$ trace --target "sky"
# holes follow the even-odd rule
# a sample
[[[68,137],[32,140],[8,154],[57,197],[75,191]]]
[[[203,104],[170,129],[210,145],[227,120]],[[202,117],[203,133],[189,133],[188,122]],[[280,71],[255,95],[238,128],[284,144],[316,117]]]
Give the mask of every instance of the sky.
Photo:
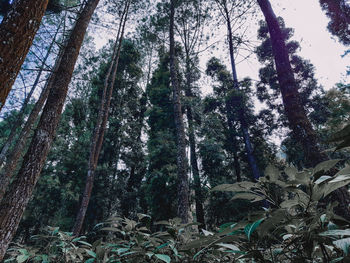
[[[315,67],[315,71],[316,77],[321,85],[327,90],[333,87],[339,82],[350,83],[350,76],[346,76],[347,66],[350,66],[350,54],[347,57],[341,58],[347,49],[334,38],[327,30],[328,18],[321,9],[318,0],[270,0],[276,14],[284,18],[287,27],[291,27],[295,30],[293,39],[298,41],[301,45],[301,49],[299,53],[303,58],[310,60]],[[237,65],[237,71],[240,79],[248,76],[254,80],[258,80],[258,71],[261,66],[257,60],[255,55],[251,55],[249,59],[242,62]],[[228,66],[229,64],[228,56],[224,48],[217,53],[211,53],[203,54],[200,65],[201,70],[204,71],[206,62],[214,55],[224,60]],[[99,36],[96,42],[97,48],[101,48],[113,34],[102,34],[106,37]],[[252,22],[249,29],[250,39],[256,41],[256,34],[258,26]],[[221,26],[219,35],[221,39],[226,39],[226,31],[225,26]],[[203,94],[210,92],[210,89],[203,87]],[[242,57],[237,57],[237,61],[240,61]],[[203,81],[207,84],[207,79]],[[260,19],[263,18],[261,14]]]
[[[341,81],[346,83],[350,83],[350,78],[346,74],[347,66],[350,66],[350,55],[343,58],[341,57],[347,49],[341,44],[327,31],[328,19],[323,11],[322,11],[318,0],[271,0],[272,5],[276,14],[284,18],[287,27],[291,27],[295,30],[293,39],[298,41],[301,45],[301,49],[299,53],[302,57],[308,59],[315,67],[316,78],[318,79],[319,83],[323,85],[326,90],[330,89],[337,83]],[[256,68],[252,61],[249,63],[243,63],[237,70],[243,75],[251,75],[255,76]]]

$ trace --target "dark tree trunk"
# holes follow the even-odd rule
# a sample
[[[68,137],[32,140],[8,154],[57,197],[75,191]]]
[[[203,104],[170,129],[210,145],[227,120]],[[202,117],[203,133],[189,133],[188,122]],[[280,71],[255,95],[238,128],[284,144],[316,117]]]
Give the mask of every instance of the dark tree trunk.
[[[123,38],[126,23],[130,4],[130,1],[127,1],[120,21],[117,37],[113,50],[112,60],[106,76],[98,116],[90,148],[90,153],[88,166],[88,170],[85,187],[81,202],[72,231],[74,236],[78,236],[81,231],[90,199],[92,191],[95,175],[96,168],[98,163],[98,160],[102,145],[108,119],[109,109],[114,87],[115,80],[117,72],[120,54]]]
[[[66,97],[73,72],[88,25],[99,1],[100,0],[91,0],[86,3],[72,31],[65,47],[60,65],[54,75],[51,89],[45,106],[37,128],[35,131],[32,141],[26,154],[18,174],[15,180],[11,185],[0,204],[0,262],[3,258],[6,250],[14,235],[37,182],[44,164],[56,131]]]
[[[279,83],[286,115],[289,122],[289,126],[294,134],[295,137],[302,145],[305,156],[305,163],[307,167],[314,167],[320,162],[328,160],[327,155],[321,152],[318,145],[318,138],[307,116],[303,105],[301,99],[291,66],[286,45],[276,16],[269,1],[267,0],[257,0],[258,3],[264,15],[269,30],[278,78]],[[340,204],[339,208],[341,209],[340,214],[344,216],[345,218],[350,219],[350,212],[348,207],[350,200],[350,196],[345,187],[344,187],[336,191],[333,196]]]
[[[201,185],[200,174],[198,166],[198,159],[196,149],[196,145],[195,130],[192,110],[192,106],[189,104],[186,108],[187,117],[188,123],[188,131],[190,150],[190,163],[194,181],[195,199],[195,203],[197,222],[201,223],[200,228],[205,228],[205,221],[203,205],[203,197]],[[192,95],[191,80],[190,57],[187,51],[186,58],[186,85],[185,94],[187,98],[191,99]]]
[[[35,36],[36,33],[39,28],[42,18],[46,10],[48,4],[48,0],[16,0],[12,6],[10,11],[6,14],[0,25],[0,111],[5,103],[8,95],[23,63]]]
[[[241,128],[243,138],[249,165],[251,169],[254,179],[258,180],[261,175],[260,171],[258,167],[256,159],[253,152],[253,148],[251,142],[249,134],[248,124],[246,120],[243,102],[242,98],[239,102],[239,111],[238,116]],[[234,55],[233,38],[231,22],[229,13],[226,3],[224,5],[224,10],[226,18],[228,34],[228,40],[230,56],[232,75],[235,89],[239,91],[239,85],[236,68],[235,60]],[[234,103],[231,99],[229,103],[230,107],[234,107]]]
[[[305,156],[306,166],[314,166],[320,162],[327,160],[327,156],[321,153],[318,146],[316,133],[307,117],[306,112],[303,106],[301,99],[291,66],[285,42],[277,18],[272,9],[270,2],[267,0],[257,0],[264,15],[269,29],[272,47],[275,60],[276,68],[284,105],[286,115],[289,121],[289,125],[294,134],[295,138],[302,143]]]
[[[50,54],[53,47],[56,41],[57,34],[59,33],[60,26],[58,26],[52,41],[43,60],[41,64],[42,64],[37,74],[36,78],[30,91],[24,101],[16,120],[11,129],[10,136],[9,134],[8,138],[2,148],[0,154],[0,168],[5,160],[7,153],[11,146],[15,138],[16,133],[18,129],[22,125],[23,119],[24,114],[27,108],[29,102],[39,82]],[[0,201],[1,199],[1,192],[0,194]]]
[[[174,116],[175,122],[177,142],[177,157],[178,179],[178,209],[177,213],[178,217],[182,219],[182,223],[188,223],[189,219],[189,213],[190,209],[189,204],[189,192],[188,177],[187,170],[188,166],[186,154],[186,139],[185,130],[182,111],[181,100],[181,96],[180,87],[177,74],[177,70],[175,54],[174,24],[175,14],[175,4],[176,0],[170,0],[170,26],[169,30],[170,46],[170,68],[171,84],[173,91]]]

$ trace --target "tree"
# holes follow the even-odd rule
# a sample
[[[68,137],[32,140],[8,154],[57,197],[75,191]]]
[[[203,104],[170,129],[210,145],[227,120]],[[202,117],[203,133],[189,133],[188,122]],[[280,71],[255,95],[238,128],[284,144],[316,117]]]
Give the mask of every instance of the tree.
[[[0,91],[0,111],[4,105],[8,95],[28,52],[36,33],[39,28],[42,19],[48,4],[48,0],[16,0],[14,3],[10,11],[4,17],[0,25],[0,84],[1,82]]]
[[[109,114],[109,109],[114,87],[122,44],[126,23],[128,17],[131,0],[125,2],[124,10],[121,16],[117,35],[113,49],[113,53],[110,65],[106,74],[102,96],[97,121],[91,143],[86,184],[82,199],[81,205],[78,212],[75,224],[72,231],[75,236],[78,236],[81,230],[91,195],[95,173],[103,141]]]
[[[66,44],[61,60],[56,72],[52,83],[52,87],[39,122],[30,145],[24,158],[23,162],[16,179],[11,185],[0,204],[0,209],[1,213],[0,220],[0,260],[3,259],[5,252],[15,233],[21,218],[31,196],[42,169],[51,145],[60,117],[68,90],[68,88],[84,37],[89,23],[99,1],[100,0],[89,0],[82,10]]]
[[[345,45],[350,45],[350,30],[349,26],[350,22],[350,6],[348,0],[319,0],[320,4],[322,8],[326,13],[326,15],[331,19],[328,25],[328,29],[333,35],[337,36],[341,43]]]
[[[195,195],[195,204],[197,221],[202,224],[200,226],[205,227],[204,211],[203,206],[203,198],[199,166],[199,162],[197,154],[196,129],[195,117],[196,119],[195,101],[199,99],[198,91],[198,87],[195,87],[195,83],[200,78],[200,74],[196,65],[200,62],[199,61],[197,49],[199,49],[202,43],[203,34],[202,31],[205,25],[205,21],[208,15],[205,4],[197,0],[185,0],[180,2],[175,23],[177,32],[181,40],[185,56],[184,60],[185,90],[185,98],[186,100],[184,104],[186,111],[186,115],[188,123],[188,134],[190,150],[190,164],[193,176]]]
[[[257,84],[257,93],[258,99],[266,104],[268,108],[261,113],[262,118],[267,117],[272,114],[273,116],[273,124],[266,127],[270,133],[277,129],[282,129],[288,126],[288,120],[284,110],[281,98],[281,91],[276,70],[269,32],[265,21],[260,21],[260,27],[258,31],[258,38],[262,41],[261,45],[256,48],[256,53],[260,62],[264,63],[264,67],[259,70],[259,74],[260,80]],[[285,27],[284,19],[279,16],[278,20],[283,36],[285,40],[292,69],[294,74],[298,92],[300,94],[301,102],[306,111],[308,117],[324,103],[321,99],[324,92],[322,87],[320,86],[315,78],[314,67],[310,62],[297,55],[297,51],[300,47],[299,42],[289,40],[293,35],[293,29]],[[292,132],[288,138],[290,149],[295,153],[291,154],[287,154],[288,161],[292,162],[300,168],[303,166],[305,157],[303,153],[302,146],[298,140],[294,136]],[[315,125],[319,124],[320,119],[318,120],[310,118],[310,121]],[[286,150],[290,153],[289,149]]]
[[[177,151],[178,185],[178,217],[182,219],[182,223],[188,223],[189,212],[190,208],[189,203],[189,191],[188,176],[187,172],[188,164],[186,154],[186,137],[182,111],[181,96],[180,86],[179,82],[178,77],[177,63],[175,53],[175,36],[174,32],[175,26],[175,14],[178,3],[178,0],[170,0],[170,14],[169,18],[170,22],[169,28],[170,50],[170,73],[171,85],[173,90],[173,94],[174,116],[176,132],[177,144]]]
[[[312,167],[323,161],[329,160],[325,153],[321,153],[318,143],[317,136],[305,112],[292,69],[289,58],[288,52],[283,35],[276,16],[268,0],[257,0],[262,12],[263,12],[268,28],[271,40],[272,49],[274,57],[277,74],[282,96],[284,108],[289,122],[289,126],[294,134],[295,138],[301,143],[305,156],[305,165],[308,167]],[[350,200],[349,194],[345,188],[335,191],[336,198],[339,202],[341,212],[346,218],[350,218],[350,215],[348,207]]]
[[[227,28],[227,35],[229,51],[231,65],[232,77],[233,82],[232,89],[239,91],[240,88],[237,74],[235,58],[234,38],[232,24],[232,19],[238,19],[242,16],[251,8],[249,2],[247,7],[243,1],[233,1],[230,9],[229,4],[226,0],[215,0],[219,8],[221,13],[225,20]],[[250,137],[248,128],[248,124],[246,118],[245,108],[243,104],[242,105],[243,100],[234,101],[233,96],[229,102],[228,100],[228,107],[231,108],[237,103],[241,105],[240,109],[238,113],[243,137],[249,163],[251,169],[255,180],[258,180],[261,175],[256,159],[253,153],[253,148]],[[232,13],[233,11],[238,13],[235,17],[232,17]],[[242,40],[238,40],[239,44]]]
[[[176,170],[177,164],[176,139],[176,135],[174,119],[174,113],[172,101],[172,90],[170,86],[169,59],[169,55],[162,50],[159,51],[160,60],[158,66],[153,73],[150,83],[146,90],[148,99],[150,104],[147,111],[147,121],[149,128],[147,131],[148,139],[147,143],[148,161],[148,167],[146,181],[144,185],[146,196],[147,207],[144,206],[144,210],[151,214],[153,220],[164,220],[176,217],[176,198],[177,188]]]

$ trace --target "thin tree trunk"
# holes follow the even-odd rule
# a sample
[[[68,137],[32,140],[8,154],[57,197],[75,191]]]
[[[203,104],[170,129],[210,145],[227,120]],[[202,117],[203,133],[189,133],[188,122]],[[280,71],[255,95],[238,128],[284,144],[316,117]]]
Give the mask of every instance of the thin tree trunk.
[[[177,157],[178,179],[178,209],[177,214],[180,219],[181,217],[182,223],[188,223],[190,207],[189,206],[189,192],[188,177],[187,170],[188,166],[186,154],[186,138],[181,103],[181,98],[180,87],[177,74],[177,70],[175,54],[174,24],[175,14],[175,4],[176,0],[170,0],[170,26],[169,30],[170,32],[169,36],[170,40],[170,69],[171,83],[173,90],[173,94],[174,114],[176,131],[177,143]]]
[[[35,132],[31,143],[25,156],[17,177],[8,190],[0,204],[0,262],[3,258],[6,250],[14,235],[37,182],[44,164],[56,131],[68,90],[68,87],[72,77],[73,72],[84,38],[89,22],[100,0],[90,0],[85,5],[71,33],[68,41],[63,53],[62,59],[57,71],[54,75],[51,89],[45,106],[37,128]]]
[[[10,134],[7,140],[3,146],[0,153],[0,168],[5,160],[7,153],[9,149],[12,144],[16,134],[17,129],[22,125],[23,117],[24,114],[27,108],[27,106],[40,80],[43,71],[47,61],[51,53],[51,51],[56,41],[56,38],[60,29],[60,26],[58,26],[52,41],[42,62],[42,64],[37,74],[36,78],[30,91],[25,99],[17,117],[15,122],[12,127]],[[1,196],[0,199],[1,201]]]
[[[120,21],[117,37],[113,50],[112,60],[105,79],[104,87],[98,117],[91,144],[89,161],[88,166],[88,170],[85,187],[81,202],[72,231],[74,236],[78,236],[82,228],[92,191],[96,168],[98,163],[98,160],[102,145],[108,119],[110,104],[117,72],[121,48],[129,9],[130,5],[130,1],[127,1]]]
[[[195,130],[193,117],[192,110],[192,105],[187,105],[186,113],[188,122],[188,130],[190,150],[190,163],[194,181],[195,197],[196,216],[199,223],[201,223],[200,228],[205,228],[205,222],[203,204],[203,197],[201,185],[200,175],[198,165],[198,159],[196,151],[196,147]],[[191,76],[190,61],[190,57],[188,53],[186,55],[186,85],[185,94],[187,98],[192,98],[191,85]]]
[[[1,110],[13,85],[33,41],[35,35],[40,25],[43,16],[46,10],[48,4],[48,0],[15,0],[10,11],[5,16],[0,25],[0,103],[0,110]]]
[[[295,137],[302,145],[305,156],[307,167],[314,167],[319,163],[328,159],[327,155],[321,152],[318,145],[318,138],[307,116],[299,93],[298,88],[290,62],[288,52],[283,35],[276,16],[269,1],[267,0],[257,0],[266,20],[271,38],[272,50],[274,55],[279,84],[282,95],[283,103],[290,127]],[[349,220],[350,218],[350,212],[348,206],[350,202],[350,197],[346,187],[344,187],[334,192],[334,197],[340,204],[339,208],[339,213]]]
[[[245,115],[243,101],[241,98],[239,102],[240,103],[239,116],[238,116],[241,127],[242,133],[243,138],[247,155],[248,161],[255,180],[258,180],[261,175],[260,171],[258,167],[256,159],[254,155],[249,133],[248,126]],[[232,75],[234,83],[234,88],[239,91],[239,85],[236,68],[235,60],[234,56],[233,37],[230,16],[225,2],[224,9],[226,17],[228,36],[228,40],[230,56]],[[232,100],[230,103],[233,104]],[[229,105],[232,107],[234,105]]]

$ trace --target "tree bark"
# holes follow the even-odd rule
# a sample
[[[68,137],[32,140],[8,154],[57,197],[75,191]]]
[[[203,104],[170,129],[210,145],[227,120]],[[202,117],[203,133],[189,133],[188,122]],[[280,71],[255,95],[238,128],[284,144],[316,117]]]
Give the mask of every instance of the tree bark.
[[[305,165],[308,167],[314,167],[320,162],[328,160],[327,155],[321,152],[318,145],[318,138],[307,116],[304,108],[301,99],[291,66],[286,45],[276,16],[269,1],[267,0],[257,0],[267,23],[271,41],[279,83],[286,115],[288,119],[290,127],[295,137],[302,145],[306,160]],[[350,212],[348,206],[350,202],[350,197],[347,189],[344,187],[334,192],[333,196],[340,204],[340,214],[350,220]]]
[[[259,179],[261,175],[260,171],[258,167],[256,159],[254,155],[249,133],[248,124],[246,120],[244,108],[243,101],[244,100],[240,99],[239,104],[239,109],[238,116],[241,128],[243,138],[246,152],[247,154],[248,162],[255,180]],[[239,85],[236,68],[235,60],[234,55],[233,38],[231,22],[229,13],[226,2],[223,5],[226,18],[228,34],[228,40],[230,56],[231,67],[233,80],[235,89],[239,91]],[[234,102],[230,101],[229,103],[232,108],[234,107]]]
[[[16,120],[11,129],[10,136],[9,134],[8,138],[2,148],[0,154],[0,168],[5,160],[7,153],[10,148],[12,143],[13,143],[16,133],[17,129],[22,125],[23,120],[23,116],[27,108],[27,106],[39,82],[47,61],[51,52],[52,49],[56,41],[56,38],[59,32],[60,26],[58,26],[52,41],[42,62],[42,64],[37,74],[36,78],[30,91],[25,99],[17,117]],[[1,199],[1,192],[0,194],[0,201]]]
[[[5,252],[17,229],[22,216],[38,180],[56,131],[68,90],[68,87],[72,77],[73,72],[84,38],[89,22],[100,0],[91,0],[87,2],[79,16],[64,49],[61,62],[57,70],[54,75],[51,89],[41,117],[31,143],[25,156],[17,177],[8,190],[0,204],[0,261],[3,259]]]
[[[34,125],[40,113],[47,98],[54,79],[55,73],[60,65],[63,55],[63,48],[60,48],[59,54],[58,54],[53,71],[48,78],[42,91],[23,128],[12,150],[9,154],[8,159],[4,167],[0,172],[0,201],[1,201],[9,184],[11,179],[15,172],[17,166],[27,142]],[[65,46],[64,40],[62,45]]]
[[[33,41],[35,35],[40,25],[43,16],[46,10],[48,4],[48,0],[15,0],[11,9],[5,16],[0,26],[0,96],[0,111],[5,103],[8,95],[13,85]]]
[[[297,140],[302,144],[306,159],[306,166],[310,167],[328,159],[326,155],[321,153],[317,141],[317,136],[310,122],[307,117],[306,112],[302,104],[300,95],[298,92],[297,86],[291,66],[285,42],[276,16],[273,11],[271,4],[268,0],[257,0],[264,15],[267,23],[270,35],[277,73],[284,106],[287,117],[289,121],[289,125]]]
[[[190,163],[194,181],[195,199],[195,203],[197,222],[201,223],[200,228],[205,228],[205,221],[203,205],[203,197],[201,185],[200,175],[198,165],[198,159],[196,149],[196,145],[195,130],[192,109],[192,107],[189,103],[186,108],[186,112],[188,123],[188,131],[190,150]],[[192,97],[191,82],[190,56],[186,50],[186,86],[185,93],[186,97],[190,99]]]
[[[178,179],[178,209],[177,213],[179,218],[181,217],[182,223],[188,223],[190,207],[189,206],[189,192],[188,177],[187,170],[188,166],[186,154],[186,139],[185,130],[182,111],[180,86],[178,81],[175,52],[174,26],[176,3],[175,5],[176,0],[170,0],[170,26],[169,30],[170,46],[170,68],[171,84],[173,89],[173,93],[174,115],[176,131],[177,143],[177,157]]]
[[[125,3],[124,10],[120,22],[117,36],[113,50],[112,60],[106,76],[104,86],[97,122],[95,127],[91,145],[90,148],[90,153],[88,166],[88,170],[85,187],[81,202],[72,231],[74,236],[78,236],[81,231],[92,192],[95,175],[95,171],[98,163],[98,160],[102,145],[108,119],[110,104],[113,92],[115,80],[118,68],[119,59],[120,55],[126,22],[130,5],[130,0]]]

